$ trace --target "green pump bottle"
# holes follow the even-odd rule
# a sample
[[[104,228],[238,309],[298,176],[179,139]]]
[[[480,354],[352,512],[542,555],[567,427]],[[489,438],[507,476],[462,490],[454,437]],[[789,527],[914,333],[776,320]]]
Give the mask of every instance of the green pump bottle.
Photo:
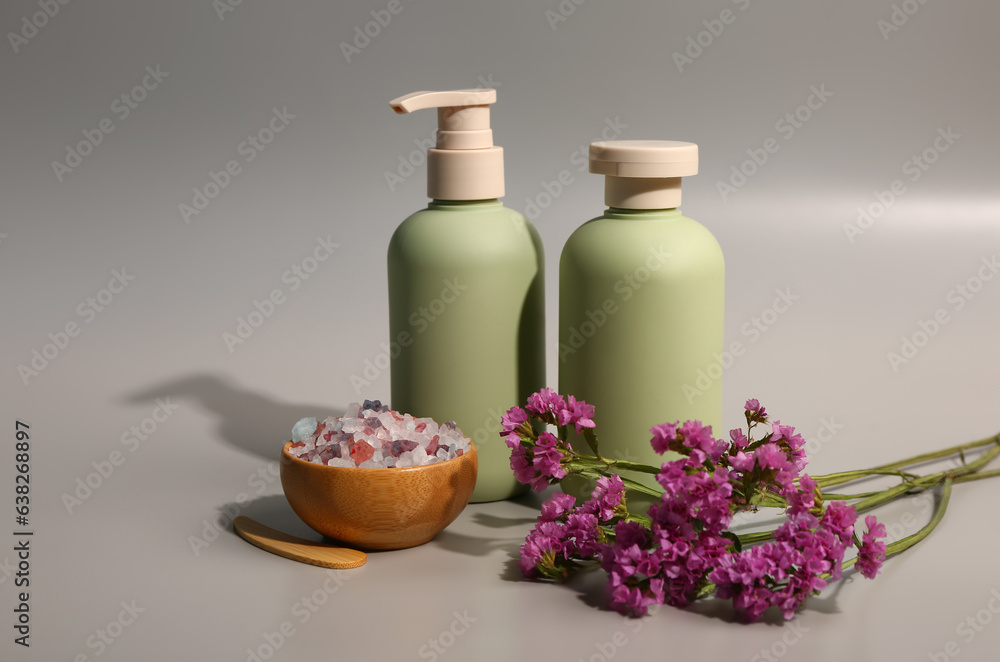
[[[496,101],[495,89],[417,92],[389,102],[397,113],[437,107],[439,123],[436,148],[428,149],[428,207],[409,216],[394,233],[388,248],[389,311],[391,338],[400,348],[391,359],[391,402],[394,409],[443,422],[453,420],[476,445],[479,458],[478,480],[471,501],[478,502],[506,499],[526,490],[512,476],[509,450],[500,434],[500,416],[545,385],[543,248],[537,230],[519,213],[503,206],[498,199],[504,195],[503,149],[493,145],[488,106]]]

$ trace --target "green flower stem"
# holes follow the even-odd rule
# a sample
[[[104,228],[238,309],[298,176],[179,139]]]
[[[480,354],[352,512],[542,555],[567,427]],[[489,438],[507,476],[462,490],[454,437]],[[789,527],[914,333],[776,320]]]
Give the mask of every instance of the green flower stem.
[[[869,469],[854,470],[823,475],[818,477],[813,477],[820,488],[838,485],[854,481],[863,478],[878,475],[885,475],[898,476],[902,478],[919,478],[920,476],[916,474],[905,472],[899,469],[886,469],[873,468]]]
[[[981,468],[1000,455],[1000,445],[996,445],[974,461],[954,469],[927,475],[914,480],[905,481],[876,495],[866,498],[855,504],[855,509],[859,512],[876,507],[912,490],[921,491],[950,479],[977,473]]]
[[[928,536],[942,520],[949,504],[952,490],[952,484],[960,481],[947,475],[943,481],[940,500],[930,521],[917,532],[886,546],[886,557],[897,554],[913,546]],[[856,564],[857,556],[844,562],[841,568],[845,570]],[[990,472],[999,475],[1000,472]]]
[[[887,557],[903,551],[911,547],[925,538],[929,535],[943,518],[950,501],[953,483],[958,482],[948,475],[942,484],[940,499],[933,516],[929,523],[917,532],[900,540],[887,545],[886,553]]]
[[[969,482],[990,477],[1000,476],[1000,470],[979,473],[978,470],[1000,454],[1000,446],[991,449],[978,459],[963,466],[950,471],[943,471],[909,480],[882,491],[855,495],[839,494],[823,494],[824,500],[846,500],[861,498],[854,506],[855,511],[860,513],[874,508],[912,491],[921,492],[938,484],[947,485],[947,494],[950,499],[951,483]],[[741,544],[753,544],[769,540],[775,531],[774,530],[740,535]],[[922,532],[921,538],[914,538],[918,533],[904,540],[914,539],[905,547],[899,547],[896,553],[913,545],[928,534],[944,514],[942,509],[939,517],[932,521],[933,526]]]
[[[576,468],[581,465],[574,466],[571,472],[569,467],[575,465],[575,461],[567,466],[567,471],[585,478],[596,480],[608,474],[605,464],[600,462],[592,463],[587,463],[584,468]],[[628,489],[658,498],[664,494],[662,490],[656,488],[652,488],[636,481],[625,477],[621,477],[624,487]]]
[[[979,448],[996,444],[1000,446],[1000,433],[989,437],[937,451],[930,452],[915,456],[896,462],[874,467],[872,469],[889,469],[907,466],[942,458],[955,453],[962,453],[967,450]]]
[[[706,583],[694,593],[693,601],[696,601],[705,598],[709,597],[715,593],[716,587],[715,583]]]
[[[630,513],[625,517],[625,521],[631,521],[640,523],[648,528],[651,526],[652,522],[651,518],[645,515],[638,513]]]
[[[659,489],[649,487],[636,481],[622,477],[623,484],[626,488],[658,498],[663,495],[663,491]]]
[[[605,460],[606,464],[609,469],[614,468],[650,474],[659,474],[662,469],[653,467],[649,465],[623,460]]]
[[[993,470],[986,472],[978,472],[971,474],[962,475],[955,478],[954,483],[971,482],[988,478],[1000,476],[1000,470]]]
[[[869,497],[880,494],[880,491],[871,492],[854,494],[826,493],[822,493],[822,497],[824,501],[849,500]]]
[[[849,471],[819,476],[813,476],[813,478],[821,488],[847,483],[874,475],[899,475],[899,471],[904,467],[943,458],[958,453],[964,455],[964,451],[995,445],[1000,445],[1000,433],[980,440],[910,457],[902,460],[862,470]]]
[[[655,475],[660,472],[660,468],[653,467],[649,465],[623,460],[609,460],[603,457],[586,455],[573,451],[573,458],[563,466],[569,472],[574,472],[578,470],[595,469],[610,471],[614,469],[619,469]]]
[[[771,538],[775,531],[775,530],[766,531],[738,535],[742,546],[743,545],[753,544],[767,541]]]

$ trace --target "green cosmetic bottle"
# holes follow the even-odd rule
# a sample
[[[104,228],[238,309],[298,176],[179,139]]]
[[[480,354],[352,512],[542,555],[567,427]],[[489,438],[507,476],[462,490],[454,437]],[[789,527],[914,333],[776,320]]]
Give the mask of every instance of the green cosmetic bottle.
[[[723,349],[724,259],[718,242],[704,226],[680,213],[681,177],[697,174],[698,153],[696,144],[672,141],[607,141],[590,145],[590,172],[605,175],[605,213],[581,226],[570,237],[561,254],[559,282],[559,392],[585,400],[596,407],[595,421],[601,454],[609,459],[623,459],[658,466],[666,459],[652,450],[650,428],[659,423],[697,419],[712,427],[716,438],[721,434],[721,378],[697,383],[699,371],[715,365]],[[579,496],[589,496],[590,484],[572,477],[563,481],[563,489]],[[653,487],[656,481],[652,475],[627,473],[630,477]],[[573,447],[582,452],[590,453],[583,438],[572,438]],[[644,511],[634,500],[643,498],[630,493],[633,511]]]
[[[391,354],[391,402],[394,409],[443,422],[453,420],[476,445],[480,465],[472,502],[506,499],[526,490],[514,478],[509,462],[510,453],[501,436],[500,416],[545,385],[543,248],[537,231],[520,213],[504,207],[498,199],[504,195],[503,149],[493,145],[488,106],[496,101],[495,89],[413,93],[389,102],[399,114],[432,107],[438,109],[437,147],[428,150],[428,207],[409,216],[395,231],[388,248],[389,311],[391,340],[399,349]]]

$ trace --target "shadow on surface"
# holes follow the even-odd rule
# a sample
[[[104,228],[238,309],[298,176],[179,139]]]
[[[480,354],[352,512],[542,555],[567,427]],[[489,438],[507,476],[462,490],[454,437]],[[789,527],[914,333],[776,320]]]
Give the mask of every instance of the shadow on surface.
[[[283,494],[263,496],[241,504],[230,502],[218,507],[220,516],[225,516],[229,523],[226,529],[229,534],[237,536],[231,522],[235,517],[233,513],[251,518],[265,525],[280,531],[309,540],[315,541],[320,540],[328,541],[306,525],[294,512]]]
[[[520,578],[520,572],[515,565],[523,538],[520,534],[502,536],[474,536],[445,529],[432,540],[433,544],[450,551],[476,556],[486,555],[496,550],[505,550],[509,558],[514,559],[513,571],[506,569],[501,573],[501,579],[511,580],[515,571]],[[492,529],[501,529],[513,527],[519,527],[523,529],[525,525],[534,523],[543,500],[538,494],[531,492],[506,501],[530,508],[529,515],[521,517],[512,517],[483,512],[474,513],[471,518],[475,524]],[[491,504],[484,504],[487,508]]]
[[[260,393],[243,388],[230,380],[209,374],[196,374],[175,379],[128,395],[125,401],[131,403],[154,404],[157,399],[173,398],[176,404],[194,403],[217,416],[219,435],[226,443],[268,460],[276,460],[284,441],[290,440],[290,429],[300,418],[308,417],[343,416],[345,408],[326,405],[304,405],[280,402]]]

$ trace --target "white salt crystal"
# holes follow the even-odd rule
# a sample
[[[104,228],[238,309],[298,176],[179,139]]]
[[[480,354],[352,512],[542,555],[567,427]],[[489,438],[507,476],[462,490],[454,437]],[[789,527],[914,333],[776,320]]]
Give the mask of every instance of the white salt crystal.
[[[357,467],[350,453],[352,445],[363,441],[374,448],[373,456],[360,464],[363,468],[416,466],[447,461],[469,451],[471,443],[452,422],[440,426],[430,418],[416,418],[409,414],[373,409],[362,409],[360,403],[350,403],[343,417],[328,417],[323,420],[324,430],[320,436],[315,436],[316,419],[303,419],[296,423],[292,439],[298,444],[289,449],[291,454],[304,460],[319,464],[332,454],[340,455],[326,462],[328,466]],[[383,450],[383,445],[402,440],[414,441],[417,445],[413,450],[402,453],[398,458]],[[437,447],[436,453],[428,455],[427,449],[436,435]],[[330,439],[324,438],[329,433]]]

